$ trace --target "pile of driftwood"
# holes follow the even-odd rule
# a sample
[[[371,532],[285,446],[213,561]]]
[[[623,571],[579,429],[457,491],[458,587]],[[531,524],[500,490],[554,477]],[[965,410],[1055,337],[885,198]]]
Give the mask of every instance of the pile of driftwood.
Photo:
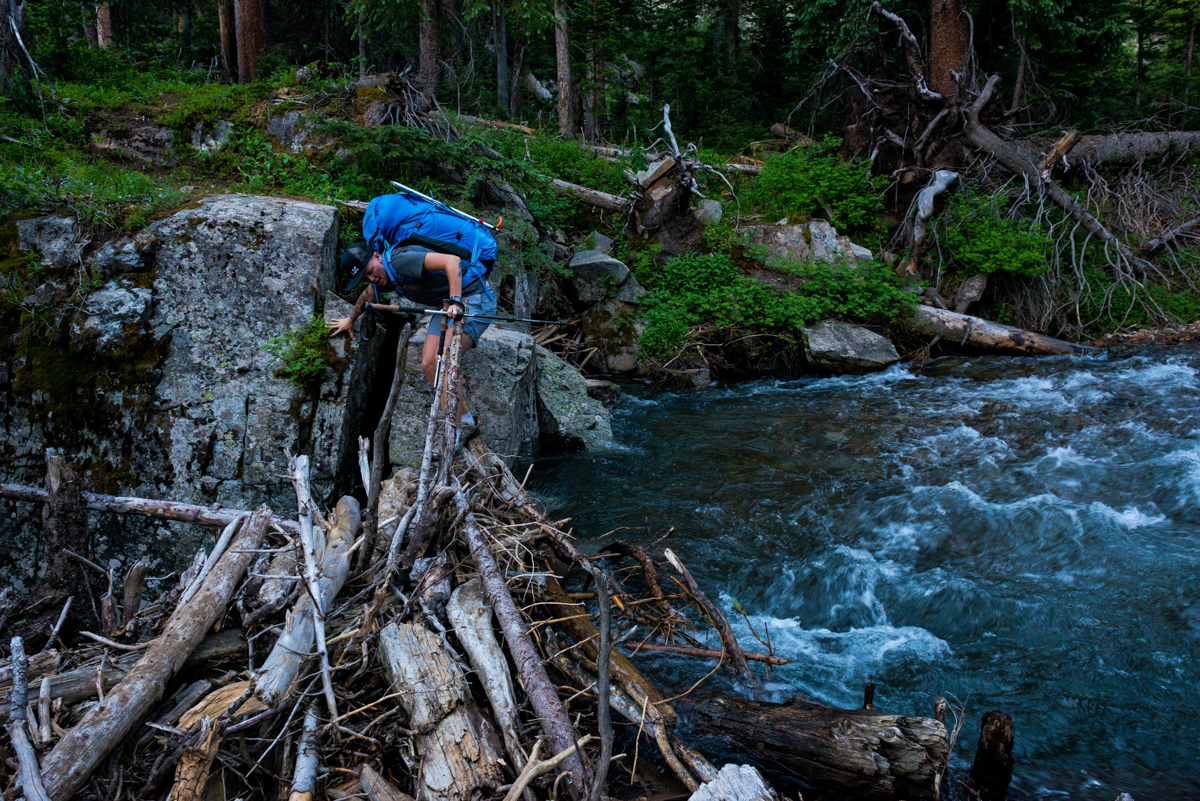
[[[348,496],[323,511],[309,493],[307,457],[288,459],[300,516],[284,521],[266,507],[250,512],[82,493],[69,468],[54,455],[47,489],[0,485],[0,496],[44,503],[46,526],[85,525],[87,508],[145,514],[223,528],[218,540],[161,598],[144,599],[145,564],[130,569],[119,603],[111,571],[75,556],[78,569],[110,578],[95,616],[59,614],[49,630],[12,639],[11,659],[0,671],[9,736],[3,762],[5,797],[128,799],[277,798],[476,799],[640,797],[774,798],[755,769],[731,764],[720,770],[685,740],[677,722],[726,753],[739,753],[842,798],[934,797],[944,787],[949,745],[943,714],[937,719],[885,714],[866,700],[861,710],[832,709],[796,697],[784,703],[763,702],[753,663],[765,671],[788,660],[741,649],[726,619],[671,550],[662,551],[673,572],[668,582],[649,549],[618,540],[594,556],[582,553],[561,522],[548,519],[500,459],[477,440],[458,448],[454,405],[439,400],[458,395],[460,341],[452,336],[435,387],[421,469],[382,479],[387,428],[403,385],[410,325],[397,346],[397,371],[372,454],[364,438],[359,455],[367,506]],[[665,695],[633,662],[646,652],[697,657],[734,672],[748,699],[705,693],[700,682]],[[1005,748],[1002,736],[987,765],[1011,768],[1011,723]],[[102,629],[68,634],[74,619]]]

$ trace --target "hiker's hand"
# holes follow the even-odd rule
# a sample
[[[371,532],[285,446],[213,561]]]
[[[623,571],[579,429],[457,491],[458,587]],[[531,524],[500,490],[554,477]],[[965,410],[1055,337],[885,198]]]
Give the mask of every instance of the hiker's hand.
[[[329,335],[331,338],[336,337],[344,333],[348,335],[348,340],[354,342],[355,335],[353,330],[354,320],[352,316],[346,317],[330,321],[325,324],[330,330]]]
[[[461,298],[453,297],[444,304],[444,309],[448,312],[448,316],[453,320],[460,320],[466,312],[466,307]]]

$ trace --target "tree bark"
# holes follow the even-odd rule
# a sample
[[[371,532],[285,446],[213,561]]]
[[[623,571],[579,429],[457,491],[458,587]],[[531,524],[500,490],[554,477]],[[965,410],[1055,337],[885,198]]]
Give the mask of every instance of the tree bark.
[[[1105,135],[1085,135],[1078,138],[1071,150],[1071,163],[1078,165],[1086,162],[1097,165],[1125,167],[1135,166],[1138,162],[1187,157],[1200,149],[1200,131],[1173,131],[1169,132],[1133,132]],[[1011,142],[1031,152],[1044,152],[1053,147],[1057,140],[1044,137],[1027,137]]]
[[[1008,112],[1009,115],[1015,114],[1019,110],[1022,99],[1027,68],[1027,35],[1023,33],[1018,43],[1019,51],[1019,59],[1011,106]]]
[[[574,97],[570,51],[569,20],[568,21],[569,9],[567,0],[556,0],[554,8],[555,20],[555,38],[557,69],[557,81],[558,97],[557,101],[558,119],[561,132],[568,138],[575,136]]]
[[[524,73],[525,39],[519,27],[513,38],[511,66],[509,84],[509,95],[508,108],[511,119],[519,122],[522,116],[523,110],[521,86],[522,82],[521,77]]]
[[[247,520],[233,545],[207,578],[202,589],[187,606],[176,610],[160,635],[116,688],[86,714],[82,721],[69,731],[44,760],[42,778],[52,801],[67,801],[82,787],[99,765],[161,698],[167,682],[179,669],[215,622],[223,615],[247,568],[266,531],[271,511],[264,505]]]
[[[1014,743],[1013,718],[1005,713],[993,710],[983,716],[976,754],[970,772],[971,783],[978,792],[981,801],[1004,801],[1012,776],[1014,762],[1012,754]]]
[[[1192,16],[1189,32],[1189,36],[1185,59],[1184,107],[1189,106],[1194,49],[1198,17],[1200,17],[1200,3],[1193,3]]]
[[[554,188],[565,194],[569,194],[591,205],[612,211],[626,211],[629,204],[625,198],[574,184],[558,179],[553,179],[552,184]]]
[[[112,31],[111,8],[110,4],[101,4],[96,6],[96,10],[97,26],[96,24],[98,46],[103,49],[109,48],[112,44]]]
[[[969,48],[969,30],[963,0],[931,0],[931,8],[929,80],[931,89],[949,98],[958,91],[959,77],[964,74]]]
[[[379,633],[379,651],[393,691],[401,693],[398,701],[407,711],[417,750],[421,757],[419,801],[471,801],[503,784],[498,752],[488,736],[480,713],[473,703],[465,677],[438,637],[417,624],[391,623]]]
[[[432,107],[440,90],[441,80],[439,10],[436,0],[420,0],[419,47],[419,66],[418,75],[427,107]]]
[[[883,714],[872,710],[843,710],[816,704],[797,697],[782,704],[752,701],[719,695],[699,696],[691,695],[674,702],[697,733],[730,739],[758,760],[779,764],[817,786],[835,790],[838,798],[865,799],[922,798],[932,797],[934,777],[944,764],[949,750],[946,726],[932,718]]]
[[[257,76],[257,63],[259,55],[266,47],[266,37],[262,15],[262,0],[234,0],[235,17],[237,37],[238,73],[239,83],[251,83]]]
[[[236,18],[234,0],[217,0],[218,19],[221,45],[221,58],[224,80],[237,82],[238,78],[238,60],[236,30]]]
[[[496,77],[497,105],[507,116],[511,117],[511,111],[509,107],[508,54],[508,45],[506,11],[502,2],[494,0],[492,8],[494,51],[494,61]]]

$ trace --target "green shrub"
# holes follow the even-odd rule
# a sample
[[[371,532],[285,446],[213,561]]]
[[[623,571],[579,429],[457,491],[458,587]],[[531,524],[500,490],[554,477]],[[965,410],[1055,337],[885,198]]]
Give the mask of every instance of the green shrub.
[[[647,325],[640,342],[641,353],[647,357],[669,355],[684,347],[694,329],[736,331],[787,336],[798,335],[804,325],[828,317],[891,321],[910,311],[917,301],[913,294],[903,291],[899,281],[886,265],[870,262],[860,267],[820,261],[788,268],[803,281],[796,291],[785,292],[741,275],[727,254],[689,255],[672,258],[654,277],[652,288],[643,300]]]
[[[953,195],[939,221],[939,243],[948,250],[955,268],[965,273],[1007,273],[1031,276],[1041,275],[1046,267],[1045,254],[1052,246],[1043,227],[1029,220],[1007,219],[1002,215],[1001,196],[985,197],[967,191]]]
[[[328,331],[321,317],[315,317],[307,325],[296,327],[284,335],[272,338],[262,346],[281,365],[276,371],[277,376],[288,379],[301,391],[309,391],[322,381],[326,367],[332,362],[332,350],[329,342]]]
[[[870,163],[863,161],[845,161],[836,152],[841,143],[839,139],[828,137],[810,146],[768,156],[763,170],[748,190],[747,197],[769,220],[783,217],[806,219],[825,207],[831,211],[831,223],[842,232],[879,233],[881,229],[879,215],[883,208],[882,188],[886,185],[886,177],[870,175]]]

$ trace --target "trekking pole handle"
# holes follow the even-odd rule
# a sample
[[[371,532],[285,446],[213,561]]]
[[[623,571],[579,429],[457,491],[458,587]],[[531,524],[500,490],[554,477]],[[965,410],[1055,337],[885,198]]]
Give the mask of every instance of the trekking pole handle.
[[[385,313],[400,313],[440,315],[449,317],[450,312],[415,306],[404,306],[393,304],[389,305],[372,303],[367,303],[374,311]],[[552,325],[567,325],[566,321],[556,321],[504,316],[484,315],[465,313],[460,317],[507,322],[519,322]]]

